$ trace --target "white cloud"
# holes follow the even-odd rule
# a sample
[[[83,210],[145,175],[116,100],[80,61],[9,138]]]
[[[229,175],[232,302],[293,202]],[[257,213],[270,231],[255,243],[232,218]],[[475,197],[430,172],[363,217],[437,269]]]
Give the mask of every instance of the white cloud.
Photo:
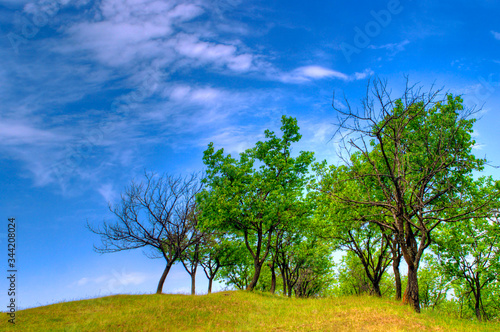
[[[330,163],[337,163],[340,146],[337,138],[333,137],[335,133],[336,127],[331,121],[325,121],[325,119],[309,119],[299,123],[302,130],[303,140],[299,144],[301,149],[308,151],[314,151],[316,160],[321,161],[326,159]]]
[[[164,95],[169,97],[171,101],[180,104],[192,104],[192,103],[205,105],[212,104],[220,102],[224,98],[231,98],[226,91],[208,86],[202,87],[193,87],[188,85],[182,84],[178,84],[167,88]]]
[[[301,67],[296,69],[295,71],[298,77],[317,79],[328,77],[339,78],[337,79],[347,80],[348,76],[340,72],[332,70],[318,66],[307,66]]]
[[[398,43],[390,43],[382,45],[377,46],[375,45],[369,45],[368,48],[373,49],[384,49],[388,51],[390,56],[393,56],[400,52],[404,51],[405,50],[405,46],[409,44],[411,42],[410,41],[406,39]]]
[[[173,50],[168,47],[167,42],[174,32],[175,26],[189,21],[204,13],[204,9],[194,4],[184,3],[176,5],[175,1],[139,0],[103,0],[99,6],[99,13],[94,20],[78,22],[69,26],[64,30],[67,38],[55,45],[54,49],[65,54],[80,54],[89,56],[81,51],[87,51],[101,63],[111,67],[122,66],[136,66],[138,61],[145,61],[153,59],[162,59],[162,63],[167,64],[172,62],[175,57]]]
[[[289,73],[282,74],[278,75],[279,80],[286,83],[302,83],[309,82],[313,80],[329,78],[338,79],[346,81],[363,79],[370,75],[374,72],[367,68],[364,72],[359,73],[357,72],[351,75],[346,74],[341,72],[319,66],[313,65],[311,66],[306,66],[297,68]]]
[[[278,75],[278,79],[286,83],[301,83],[308,82],[315,79],[331,78],[335,78],[344,80],[348,80],[348,75],[340,72],[319,66],[311,65],[313,66],[305,66],[297,68],[291,72]]]
[[[494,38],[498,40],[500,40],[500,32],[498,32],[491,30],[491,32]]]
[[[472,148],[472,149],[477,150],[483,150],[483,148],[487,145],[483,144],[480,144],[476,143]]]
[[[232,126],[221,129],[213,135],[204,139],[199,140],[199,145],[205,147],[209,142],[213,142],[216,149],[224,148],[224,153],[235,155],[245,151],[245,150],[253,147],[256,141],[265,139],[263,133],[264,129],[259,127],[247,126]]]
[[[78,280],[76,284],[79,286],[82,286],[88,283],[89,281],[89,279],[84,277],[85,278],[80,278],[82,279]]]
[[[119,195],[115,189],[114,191],[114,188],[112,184],[108,183],[106,184],[102,184],[98,189],[99,194],[103,197],[107,204],[108,203],[114,203]]]
[[[361,73],[357,72],[350,77],[355,80],[361,80],[366,78],[374,74],[374,73],[371,69],[367,69]]]
[[[0,140],[4,146],[7,145],[22,145],[26,144],[31,145],[41,145],[52,142],[59,142],[63,141],[65,137],[46,130],[39,129],[35,128],[28,124],[2,120],[0,123]]]
[[[0,123],[0,137],[10,148],[7,152],[8,157],[21,161],[37,186],[60,183],[61,187],[76,179],[85,179],[83,186],[91,184],[104,199],[109,201],[116,197],[112,185],[102,181],[112,167],[142,167],[144,147],[166,145],[180,147],[196,146],[201,136],[209,137],[233,151],[241,152],[253,143],[255,136],[247,137],[248,133],[261,134],[263,130],[253,128],[235,129],[243,114],[254,116],[277,100],[278,91],[265,92],[244,88],[237,91],[200,82],[192,83],[192,71],[214,72],[292,83],[300,83],[323,79],[356,80],[367,76],[366,72],[349,75],[318,65],[302,66],[286,74],[279,70],[264,56],[260,55],[238,39],[240,30],[220,32],[215,26],[228,21],[213,14],[213,9],[203,0],[188,1],[130,0],[102,0],[87,12],[59,27],[60,35],[35,41],[40,48],[40,57],[13,70],[7,69],[0,70],[0,81],[12,85],[4,88],[0,83],[1,96],[9,96],[9,88],[18,92],[8,101],[11,106],[21,99],[32,108],[21,115],[19,108],[6,107],[1,116],[9,112],[20,118],[32,117],[35,124],[7,122]],[[86,105],[77,102],[85,97],[93,100],[94,94],[111,98],[110,89],[121,104],[117,109],[107,110],[109,100],[95,100],[95,105],[104,105],[102,110],[85,110]],[[96,127],[103,128],[101,138],[87,147],[87,132]],[[203,15],[214,17],[216,22],[200,22],[197,18]],[[169,80],[176,74],[186,74],[187,82],[182,81],[182,76],[175,81]],[[71,103],[77,106],[67,113],[64,108]],[[201,143],[204,147],[209,139]]]
[[[200,65],[213,64],[217,66],[225,66],[230,69],[237,72],[244,72],[250,70],[252,67],[253,56],[250,54],[240,54],[236,46],[235,45],[225,44],[203,41],[196,36],[183,33],[180,33],[173,39],[169,43],[180,56],[185,57],[194,61],[194,64]]]
[[[67,55],[79,54],[84,58],[89,56],[107,66],[137,68],[139,63],[154,61],[169,72],[182,68],[192,69],[193,66],[214,66],[220,69],[227,69],[231,72],[243,73],[255,68],[254,56],[249,53],[240,51],[237,45],[241,43],[237,40],[227,41],[216,40],[217,36],[199,28],[185,28],[184,25],[206,12],[201,6],[196,4],[183,3],[176,5],[174,1],[138,0],[104,0],[99,7],[101,15],[97,16],[95,20],[76,23],[67,27],[65,31],[67,37],[63,42],[59,42],[53,47],[57,51]]]
[[[179,4],[172,10],[168,13],[168,17],[170,18],[177,19],[184,21],[190,20],[202,14],[204,11],[202,8],[193,4]]]
[[[139,285],[145,282],[149,278],[146,274],[139,272],[132,272],[128,273],[124,271],[118,272],[113,270],[111,274],[104,275],[96,277],[84,277],[71,284],[71,286],[76,286],[80,287],[92,285],[96,285],[102,287],[103,293],[114,293],[119,292],[125,287],[131,285]]]

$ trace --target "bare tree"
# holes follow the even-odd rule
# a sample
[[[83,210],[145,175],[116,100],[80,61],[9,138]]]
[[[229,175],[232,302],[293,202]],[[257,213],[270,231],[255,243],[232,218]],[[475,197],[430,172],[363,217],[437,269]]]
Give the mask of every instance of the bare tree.
[[[117,221],[113,223],[105,222],[99,227],[87,226],[90,231],[101,236],[101,246],[94,246],[95,251],[101,253],[107,253],[140,248],[148,248],[147,256],[151,258],[165,258],[166,266],[159,281],[156,293],[161,294],[164,282],[171,268],[189,246],[198,241],[197,234],[195,227],[197,223],[196,204],[195,196],[201,190],[202,186],[197,175],[193,174],[185,178],[165,174],[160,176],[151,172],[145,172],[145,181],[137,183],[133,181],[121,195],[121,202],[114,206],[109,205],[110,210],[116,217]]]

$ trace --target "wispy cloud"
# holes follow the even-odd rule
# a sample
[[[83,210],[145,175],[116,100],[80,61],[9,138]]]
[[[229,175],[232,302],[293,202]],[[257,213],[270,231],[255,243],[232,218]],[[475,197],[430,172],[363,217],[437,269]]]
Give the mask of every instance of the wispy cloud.
[[[213,142],[216,149],[224,148],[224,152],[231,154],[234,156],[248,149],[253,147],[256,141],[264,139],[264,128],[256,126],[232,126],[228,127],[222,128],[213,135],[200,140],[200,146],[206,147],[207,142]]]
[[[368,48],[377,50],[378,49],[383,49],[387,50],[390,56],[393,56],[400,52],[404,51],[406,45],[410,44],[409,40],[406,39],[398,43],[390,43],[382,45],[372,45],[368,46]]]
[[[127,287],[131,286],[135,286],[143,284],[148,278],[146,274],[139,272],[127,272],[123,270],[120,272],[113,270],[111,274],[103,275],[96,277],[83,277],[76,281],[71,284],[70,287],[99,287],[104,294],[111,293],[117,293],[122,292]]]
[[[340,72],[328,69],[318,66],[308,66],[304,67],[301,67],[295,70],[301,76],[314,79],[318,79],[328,77],[332,77],[341,79],[345,80],[348,79],[348,76]]]
[[[169,42],[179,55],[194,60],[195,64],[201,65],[208,64],[213,64],[221,67],[224,66],[231,70],[238,72],[244,72],[252,69],[253,55],[238,52],[237,47],[233,45],[202,41],[195,36],[181,33]]]
[[[114,189],[113,184],[109,183],[106,183],[101,185],[98,189],[99,194],[103,197],[106,203],[110,203],[113,204],[119,196],[118,192]]]
[[[351,74],[351,79],[354,80],[361,80],[365,79],[370,76],[373,75],[374,75],[374,71],[373,71],[370,69],[366,69],[362,72],[357,72],[352,75]]]
[[[50,131],[36,128],[28,124],[2,120],[0,123],[0,140],[3,146],[34,145],[38,146],[53,143],[59,143],[67,139],[64,135],[55,133]]]
[[[11,122],[4,122],[0,136],[9,148],[3,150],[8,156],[21,161],[25,170],[38,186],[58,184],[62,187],[76,179],[86,179],[105,200],[112,200],[114,193],[112,182],[102,181],[111,170],[140,168],[147,163],[143,150],[168,146],[174,150],[205,145],[211,140],[234,152],[242,152],[265,128],[241,123],[242,116],[255,117],[276,105],[280,95],[275,88],[260,89],[233,85],[218,86],[217,76],[234,77],[256,81],[298,84],[321,80],[353,81],[363,79],[372,73],[369,69],[351,74],[314,64],[299,67],[288,72],[281,70],[269,53],[262,54],[262,48],[245,45],[245,39],[251,32],[244,24],[228,29],[223,6],[219,2],[215,8],[211,1],[103,0],[88,5],[89,9],[85,14],[73,16],[71,21],[64,18],[57,34],[30,41],[38,56],[23,63],[19,61],[10,69],[0,69],[0,94],[0,102],[7,107],[0,114]],[[209,16],[210,23],[202,21]],[[23,122],[28,116],[32,122]]]
[[[491,30],[491,33],[495,39],[500,40],[500,32],[498,32]]]
[[[321,79],[337,79],[345,81],[363,79],[372,73],[373,73],[370,69],[366,69],[363,73],[355,73],[350,75],[334,70],[320,66],[314,65],[309,66],[305,66],[297,68],[289,73],[282,73],[278,76],[280,81],[287,83],[303,83]]]

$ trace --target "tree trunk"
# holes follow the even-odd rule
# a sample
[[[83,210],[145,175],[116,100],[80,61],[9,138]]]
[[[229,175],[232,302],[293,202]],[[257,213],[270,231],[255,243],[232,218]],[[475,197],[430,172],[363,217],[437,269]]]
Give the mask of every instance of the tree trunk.
[[[166,278],[172,265],[174,264],[170,263],[167,263],[167,264],[159,281],[157,289],[156,294],[161,294],[162,292],[163,286]]]
[[[417,313],[420,313],[419,292],[418,285],[417,270],[414,264],[408,264],[408,284],[403,297],[403,303],[411,305]]]
[[[400,232],[398,242],[400,245],[402,254],[408,267],[408,282],[407,287],[403,296],[403,303],[411,305],[415,311],[415,312],[420,313],[420,305],[418,281],[417,273],[420,259],[427,245],[421,246],[428,234],[421,235],[422,237],[420,240],[421,245],[418,247],[414,233],[410,225],[406,222],[404,233]],[[402,237],[403,233],[405,237]]]
[[[193,273],[191,275],[191,295],[195,295],[196,293],[195,285],[196,283],[195,284],[196,277],[196,273],[197,267],[195,267]]]
[[[396,300],[401,300],[402,293],[402,289],[401,278],[399,269],[400,261],[400,256],[399,258],[395,260],[393,257],[393,264],[392,262],[395,280],[396,294]]]
[[[402,294],[402,288],[400,270],[399,270],[401,259],[402,254],[401,253],[400,245],[398,242],[398,236],[396,233],[392,233],[390,237],[388,237],[388,241],[390,241],[390,247],[392,255],[392,264],[395,281],[396,296],[396,300],[401,300]]]
[[[208,294],[211,294],[212,290],[212,286],[213,278],[209,278],[208,281],[209,279],[208,286]]]
[[[269,266],[271,270],[271,274],[272,278],[271,282],[270,293],[274,294],[275,293],[276,285],[276,277],[274,263],[270,263]]]
[[[480,308],[480,304],[479,299],[476,298],[475,309],[475,313],[478,320],[480,321],[482,320]]]
[[[381,294],[380,288],[379,281],[373,281],[372,284],[373,290],[373,294],[374,294],[379,297],[383,296]]]
[[[287,286],[285,272],[284,267],[280,266],[282,265],[277,265],[279,266],[282,279],[283,287],[283,295],[285,296],[287,293]]]
[[[249,291],[253,291],[258,281],[261,271],[262,265],[260,262],[256,261],[255,260],[254,265],[255,271],[252,280],[248,286],[247,285],[247,290]]]
[[[478,277],[475,281],[476,285],[476,292],[474,292],[475,302],[475,312],[476,316],[479,321],[482,321],[482,319],[480,307],[481,298],[480,289],[480,285]]]

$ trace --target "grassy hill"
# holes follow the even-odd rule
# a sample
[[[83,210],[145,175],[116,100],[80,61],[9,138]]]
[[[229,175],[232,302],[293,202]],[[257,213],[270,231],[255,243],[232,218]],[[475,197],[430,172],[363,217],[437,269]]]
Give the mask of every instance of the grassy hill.
[[[266,294],[233,291],[200,296],[176,295],[121,295],[85,300],[61,303],[18,311],[16,328],[10,327],[5,316],[0,323],[0,331],[166,331],[363,331],[499,331],[500,323],[479,323],[459,320],[429,312],[425,312],[419,315],[412,312],[410,308],[394,301],[365,296],[324,299],[292,299]]]

